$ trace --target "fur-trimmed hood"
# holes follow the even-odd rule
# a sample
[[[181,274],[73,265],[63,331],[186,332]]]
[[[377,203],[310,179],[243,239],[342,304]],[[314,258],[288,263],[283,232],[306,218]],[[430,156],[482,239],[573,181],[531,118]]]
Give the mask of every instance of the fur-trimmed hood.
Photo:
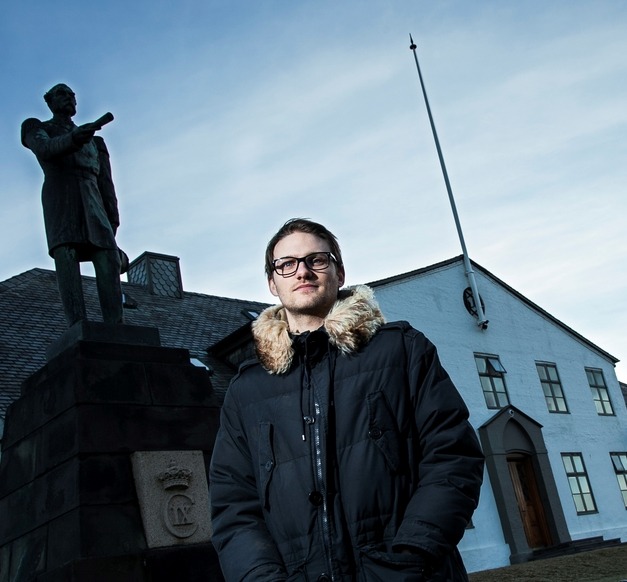
[[[354,352],[361,346],[367,343],[385,322],[383,315],[374,297],[373,291],[365,285],[359,285],[339,291],[337,300],[324,320],[323,325],[329,337],[330,343],[338,348],[341,353],[346,354]],[[252,328],[258,358],[263,367],[273,374],[283,374],[290,368],[294,353],[285,310],[281,304],[265,309],[253,323]]]

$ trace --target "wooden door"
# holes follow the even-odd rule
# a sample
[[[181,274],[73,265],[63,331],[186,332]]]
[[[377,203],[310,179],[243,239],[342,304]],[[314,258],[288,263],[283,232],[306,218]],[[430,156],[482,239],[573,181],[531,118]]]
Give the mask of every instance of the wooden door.
[[[528,545],[532,548],[546,547],[551,545],[551,540],[542,503],[539,495],[535,473],[530,457],[522,456],[508,459],[508,465]]]

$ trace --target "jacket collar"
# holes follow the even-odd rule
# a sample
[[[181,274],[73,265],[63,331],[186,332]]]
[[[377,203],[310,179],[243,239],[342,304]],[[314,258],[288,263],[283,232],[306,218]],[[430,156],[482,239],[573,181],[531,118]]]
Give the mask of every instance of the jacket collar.
[[[385,321],[371,289],[363,284],[340,291],[337,300],[324,320],[323,325],[329,337],[329,342],[343,354],[353,353],[370,340]],[[287,372],[292,364],[294,353],[285,310],[280,304],[265,309],[252,324],[253,335],[258,358],[263,367],[272,374],[281,374]]]

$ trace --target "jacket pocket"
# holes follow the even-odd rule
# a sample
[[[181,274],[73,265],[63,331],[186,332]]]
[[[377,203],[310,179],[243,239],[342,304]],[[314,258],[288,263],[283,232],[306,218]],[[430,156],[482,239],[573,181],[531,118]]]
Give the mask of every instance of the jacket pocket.
[[[411,554],[392,553],[379,550],[373,547],[368,547],[360,550],[359,556],[360,564],[360,570],[358,578],[359,582],[388,582],[392,580],[396,582],[426,582],[433,579],[427,576],[424,561],[418,556]]]
[[[382,391],[378,391],[367,395],[367,402],[369,417],[369,428],[368,435],[383,454],[390,469],[394,472],[399,472],[401,468],[401,444],[399,432],[395,417]]]
[[[274,470],[276,464],[272,445],[273,429],[273,424],[266,422],[261,422],[259,429],[259,448],[258,452],[259,472],[259,491],[262,502],[265,509],[269,509],[269,489],[270,483]]]

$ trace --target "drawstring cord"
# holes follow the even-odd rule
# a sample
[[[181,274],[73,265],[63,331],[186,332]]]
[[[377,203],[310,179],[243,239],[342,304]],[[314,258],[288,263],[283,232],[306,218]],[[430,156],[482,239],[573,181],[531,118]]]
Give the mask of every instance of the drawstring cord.
[[[311,424],[313,418],[310,411],[311,404],[309,395],[310,385],[309,354],[310,349],[309,342],[309,331],[297,337],[297,341],[299,345],[298,353],[300,362],[301,373],[300,386],[300,407],[302,440],[306,441],[307,424]],[[305,397],[307,401],[306,405],[304,401]],[[305,410],[305,405],[307,409],[307,413]]]
[[[300,393],[300,414],[301,418],[302,438],[303,441],[306,441],[306,418],[303,399],[305,390],[304,387],[306,381],[307,373],[307,362],[306,355],[301,352],[299,356],[301,366]]]

